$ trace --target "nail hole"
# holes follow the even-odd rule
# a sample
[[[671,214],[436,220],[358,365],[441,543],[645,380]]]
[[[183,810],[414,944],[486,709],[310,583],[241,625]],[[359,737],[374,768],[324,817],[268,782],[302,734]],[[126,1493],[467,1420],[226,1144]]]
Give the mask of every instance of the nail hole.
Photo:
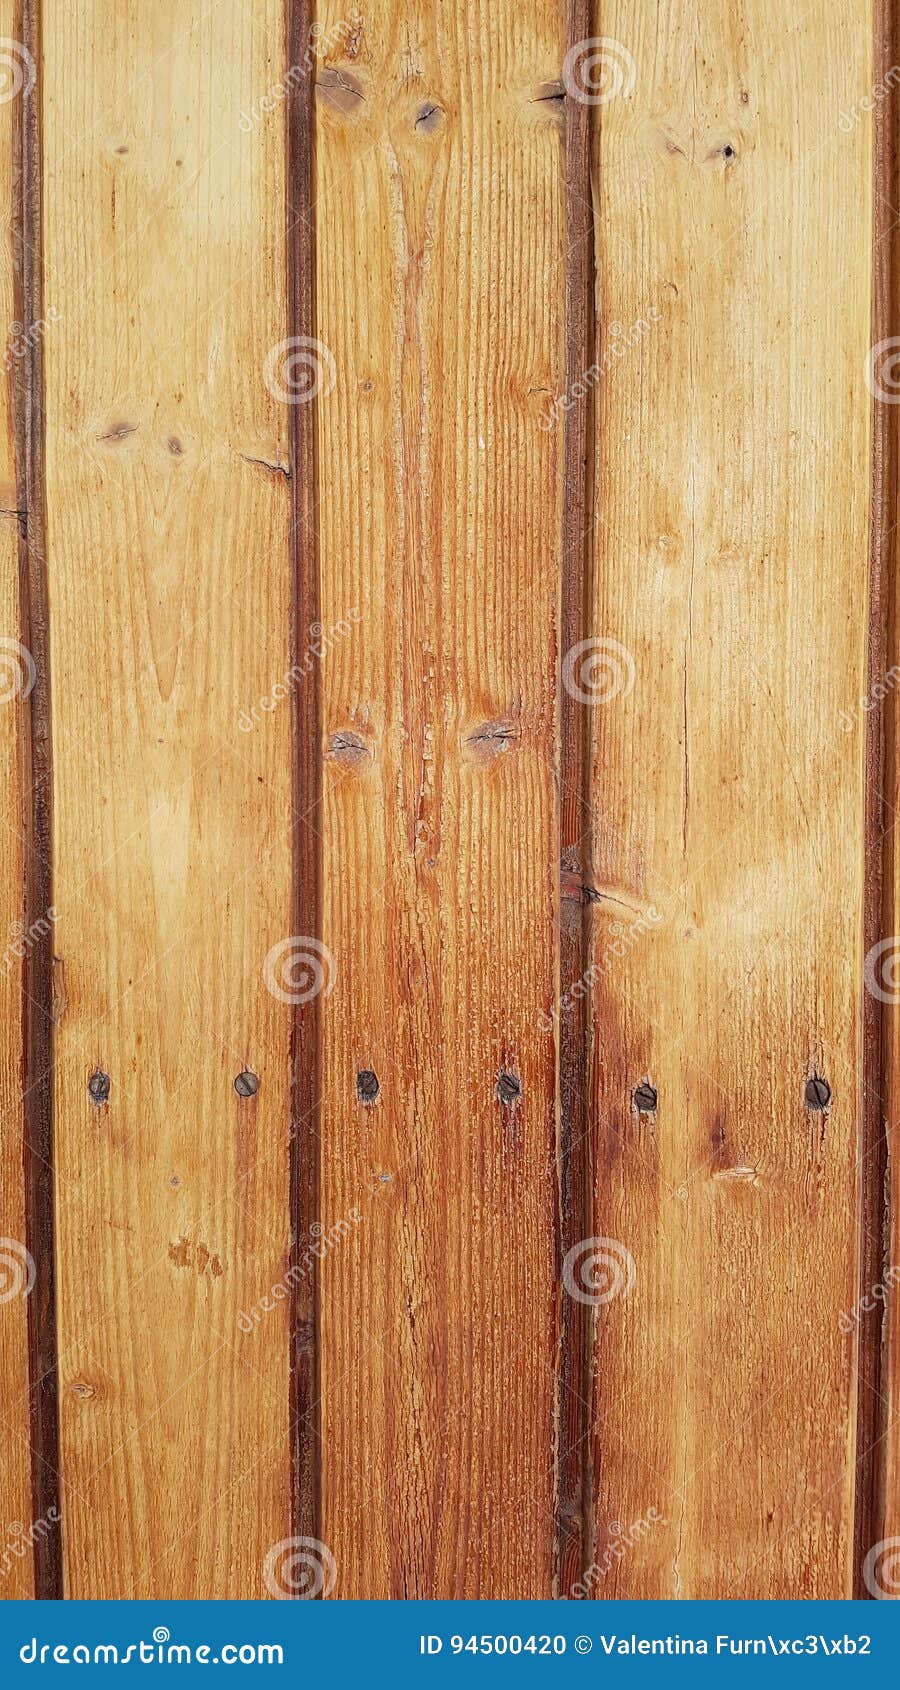
[[[522,1086],[519,1077],[514,1073],[507,1071],[501,1071],[497,1080],[496,1094],[500,1102],[510,1107],[518,1102],[522,1094]]]
[[[245,1098],[253,1096],[258,1092],[260,1083],[259,1078],[255,1073],[249,1070],[244,1070],[235,1077],[234,1088],[239,1096]]]
[[[370,1105],[377,1100],[380,1090],[380,1083],[375,1072],[371,1070],[361,1070],[357,1072],[356,1087],[358,1100],[362,1103]]]
[[[727,161],[735,157],[735,148],[730,144],[725,144],[722,149],[722,155]]]
[[[111,1083],[109,1075],[99,1070],[90,1076],[88,1083],[88,1092],[93,1102],[98,1106],[106,1102],[110,1096]]]
[[[831,1089],[829,1083],[823,1077],[815,1075],[806,1081],[804,1096],[806,1107],[815,1111],[824,1111],[829,1105],[831,1098]]]
[[[655,1113],[658,1105],[658,1090],[648,1082],[642,1082],[633,1091],[633,1104],[638,1113]]]

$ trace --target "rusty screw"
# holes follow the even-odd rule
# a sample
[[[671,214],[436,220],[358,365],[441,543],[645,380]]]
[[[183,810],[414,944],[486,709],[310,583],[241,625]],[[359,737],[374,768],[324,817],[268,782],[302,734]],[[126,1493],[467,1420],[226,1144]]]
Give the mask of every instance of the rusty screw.
[[[260,1082],[258,1076],[250,1070],[244,1070],[234,1079],[234,1088],[238,1095],[243,1098],[254,1096],[258,1091]]]
[[[521,1081],[517,1075],[508,1071],[501,1071],[497,1082],[496,1093],[500,1102],[506,1105],[511,1106],[520,1100],[522,1093],[522,1086]]]
[[[357,1098],[362,1103],[369,1105],[373,1104],[378,1098],[380,1090],[380,1083],[375,1072],[371,1070],[361,1070],[357,1072],[356,1085]]]
[[[831,1089],[828,1081],[819,1076],[814,1076],[806,1081],[804,1095],[805,1105],[811,1110],[823,1112],[828,1106],[831,1098]]]
[[[658,1104],[658,1090],[648,1082],[641,1082],[633,1091],[633,1105],[640,1114],[656,1112]]]
[[[108,1100],[110,1094],[111,1082],[109,1075],[99,1069],[90,1076],[88,1083],[88,1092],[95,1105],[100,1106]]]

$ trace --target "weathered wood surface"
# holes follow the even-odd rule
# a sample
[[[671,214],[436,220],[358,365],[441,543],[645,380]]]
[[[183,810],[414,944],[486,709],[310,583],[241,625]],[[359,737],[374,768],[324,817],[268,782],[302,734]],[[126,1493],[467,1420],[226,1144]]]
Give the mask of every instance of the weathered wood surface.
[[[595,699],[592,770],[595,994],[591,1105],[594,1141],[593,1234],[609,1235],[608,1257],[627,1250],[634,1287],[598,1309],[591,1417],[595,1502],[588,1562],[603,1565],[611,1528],[659,1517],[593,1592],[623,1596],[848,1596],[853,1538],[856,1337],[840,1321],[857,1303],[862,907],[870,412],[864,373],[870,341],[872,120],[864,111],[845,133],[837,120],[872,88],[868,7],[843,0],[828,25],[746,3],[738,16],[704,4],[664,15],[625,0],[603,14],[603,31],[626,47],[634,92],[603,107],[596,135],[600,357],[610,354],[615,330],[646,323],[600,385],[589,635],[616,643]]]
[[[7,346],[0,559],[3,822],[0,849],[0,1253],[4,1526],[35,1541],[1,1558],[0,1595],[270,1597],[897,1595],[890,1540],[898,1536],[896,1241],[897,945],[896,500],[897,28],[886,0],[837,0],[827,18],[773,4],[487,3],[325,4],[0,0],[11,82],[0,86],[0,194],[7,211],[0,282]]]

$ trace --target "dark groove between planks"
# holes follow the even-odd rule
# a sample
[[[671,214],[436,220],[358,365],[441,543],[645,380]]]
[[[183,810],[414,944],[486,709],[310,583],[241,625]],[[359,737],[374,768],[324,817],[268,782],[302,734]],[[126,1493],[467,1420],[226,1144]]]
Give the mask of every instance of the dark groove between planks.
[[[19,509],[25,513],[20,545],[20,594],[22,638],[36,663],[37,681],[24,707],[23,805],[25,829],[25,922],[28,929],[52,908],[52,753],[48,623],[42,334],[29,332],[43,317],[41,188],[41,0],[22,0],[20,38],[39,70],[31,94],[15,102],[14,225],[17,307],[30,348],[17,376],[15,394],[16,467]],[[24,1157],[27,1247],[36,1263],[36,1282],[28,1304],[33,1517],[48,1522],[47,1534],[37,1533],[33,1544],[35,1595],[43,1600],[62,1597],[61,1529],[58,1520],[60,1503],[55,1266],[54,1258],[52,928],[43,920],[23,962],[24,1116]]]
[[[862,989],[862,1079],[860,1113],[860,1296],[882,1282],[890,1250],[890,1204],[887,1132],[886,1019],[894,1010]],[[883,1304],[860,1328],[857,1379],[854,1596],[866,1599],[870,1594],[861,1577],[864,1557],[884,1532],[884,1472],[888,1410],[885,1376],[886,1323]],[[899,462],[896,406],[873,401],[867,676],[869,693],[898,655],[889,648],[894,626],[897,479]],[[892,702],[867,711],[865,737],[865,806],[864,955],[892,927],[893,835],[885,832],[885,777],[896,751],[896,711]],[[871,339],[873,344],[900,331],[897,296],[898,242],[893,207],[897,205],[898,149],[892,102],[876,101],[874,120],[873,289]],[[899,61],[900,25],[893,0],[874,0],[874,85]]]
[[[563,1598],[581,1578],[590,1559],[592,1479],[589,1452],[590,1309],[567,1295],[560,1276],[565,1253],[590,1232],[590,1166],[587,1099],[587,1042],[590,1019],[590,996],[585,992],[558,1022],[559,1054],[558,1194],[559,1198],[557,1287],[559,1296],[560,1350],[557,1420],[557,1594]],[[583,975],[587,967],[590,908],[582,892],[589,864],[586,709],[560,685],[560,993]],[[565,134],[565,345],[564,386],[567,393],[593,361],[593,223],[591,207],[591,107],[567,95]],[[591,450],[595,409],[592,390],[566,413],[563,452],[560,657],[587,635],[587,551]],[[567,49],[591,34],[589,0],[569,0],[567,11]]]
[[[292,1275],[290,1401],[293,1478],[292,1533],[320,1539],[318,1277],[316,1268]],[[320,924],[322,871],[318,809],[321,797],[321,701],[318,665],[302,690],[291,688],[292,754],[292,934],[317,936]],[[316,335],[314,216],[312,198],[315,98],[314,77],[286,81],[286,219],[288,335]],[[296,1268],[318,1214],[321,1071],[320,1016],[318,998],[294,1007],[291,1044],[291,1157],[290,1162],[291,1266]],[[309,626],[319,620],[319,585],[315,519],[317,476],[315,425],[315,402],[290,406],[290,449],[292,504],[290,550],[293,666],[307,649]],[[310,43],[315,0],[285,0],[286,66],[302,64]]]

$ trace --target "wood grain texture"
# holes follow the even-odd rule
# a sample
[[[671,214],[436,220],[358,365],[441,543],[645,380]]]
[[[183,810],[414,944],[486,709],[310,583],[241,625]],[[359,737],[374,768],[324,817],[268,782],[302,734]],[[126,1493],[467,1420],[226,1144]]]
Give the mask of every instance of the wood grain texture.
[[[867,862],[870,900],[866,933],[866,1027],[868,1038],[865,1101],[869,1128],[864,1150],[869,1201],[865,1209],[859,1304],[854,1316],[859,1328],[860,1431],[857,1479],[862,1505],[857,1510],[856,1594],[862,1598],[882,1590],[891,1597],[900,1591],[895,1553],[900,1537],[900,1307],[898,1301],[900,1166],[897,1137],[900,1114],[900,1017],[897,1010],[896,963],[900,934],[900,860],[896,827],[900,816],[900,741],[897,696],[900,679],[900,599],[898,595],[898,469],[900,465],[900,416],[892,383],[888,383],[887,400],[873,395],[871,570],[874,587],[869,661]],[[876,0],[874,81],[888,92],[877,101],[874,116],[873,295],[872,342],[895,351],[900,339],[900,156],[893,69],[900,61],[900,18],[889,0]]]
[[[0,684],[0,781],[4,795],[0,844],[0,1115],[2,1130],[0,1169],[0,1412],[3,1434],[0,1461],[0,1598],[28,1598],[35,1593],[34,1525],[37,1518],[33,1482],[30,1374],[29,1299],[40,1301],[43,1285],[37,1287],[27,1215],[28,1192],[25,1175],[28,1140],[24,1099],[27,1089],[24,1038],[24,963],[27,956],[25,882],[30,833],[27,817],[30,702],[34,673],[27,641],[27,564],[24,525],[23,403],[28,345],[21,318],[21,219],[16,210],[16,157],[21,154],[25,90],[31,79],[26,56],[19,57],[20,80],[10,62],[0,110],[0,242],[0,321],[3,325],[5,401],[0,432]],[[0,9],[0,36],[21,40],[21,19],[17,8],[5,0]]]
[[[596,1490],[589,1592],[594,1596],[841,1597],[851,1592],[856,1333],[841,1330],[857,1299],[862,913],[870,402],[863,374],[870,341],[872,120],[859,103],[872,87],[871,12],[857,0],[794,17],[748,1],[726,12],[705,3],[663,11],[619,0],[603,8],[602,32],[631,55],[634,89],[598,108],[595,160],[601,392],[590,637],[620,642],[593,711],[594,1040],[591,1107],[594,1123],[593,1234],[624,1245],[634,1262],[634,1288],[596,1307],[592,1440]],[[818,1076],[831,1088],[825,1112],[805,1107],[805,1084]],[[658,1090],[658,1107],[637,1111],[631,1095],[642,1081]]]
[[[561,506],[559,438],[538,426],[543,404],[562,386],[563,191],[558,97],[547,97],[564,55],[563,22],[551,7],[440,3],[397,9],[379,2],[335,42],[319,75],[316,156],[318,334],[334,361],[334,387],[319,403],[321,621],[326,632],[359,613],[324,660],[323,938],[334,960],[334,990],[323,1000],[322,1223],[327,1232],[356,1209],[360,1218],[321,1263],[322,1535],[337,1560],[339,1597],[541,1596],[551,1591],[555,1550],[554,1423],[558,1320],[555,1272],[555,1041],[540,1027],[555,990],[558,850],[556,811],[555,684]],[[332,6],[320,16],[326,41],[341,14]]]
[[[289,1257],[290,1007],[264,985],[263,959],[291,931],[290,711],[272,695],[290,667],[288,409],[265,384],[266,354],[286,336],[283,104],[256,104],[284,75],[283,9],[273,0],[249,9],[233,0],[208,8],[81,0],[52,14],[43,64],[45,274],[61,327],[45,344],[47,528],[53,684],[58,991],[56,1095],[60,1377],[66,1591],[69,1596],[264,1597],[264,1554],[291,1531],[287,1299],[243,1332],[238,1320],[283,1280]],[[246,1068],[260,1077],[257,1096],[238,1097],[233,1080]],[[88,1081],[107,1075],[109,1100],[93,1101]]]

